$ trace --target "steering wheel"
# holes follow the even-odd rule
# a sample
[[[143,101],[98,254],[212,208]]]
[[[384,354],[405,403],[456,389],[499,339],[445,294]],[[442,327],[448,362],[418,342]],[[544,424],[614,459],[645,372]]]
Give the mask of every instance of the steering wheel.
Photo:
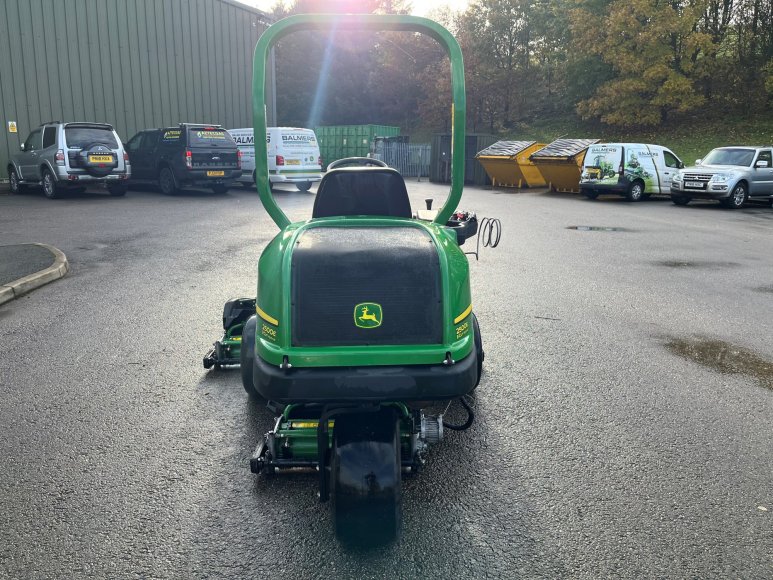
[[[331,162],[327,168],[329,170],[349,165],[366,167],[370,166],[379,167],[390,167],[384,162],[375,158],[361,157],[348,157]]]

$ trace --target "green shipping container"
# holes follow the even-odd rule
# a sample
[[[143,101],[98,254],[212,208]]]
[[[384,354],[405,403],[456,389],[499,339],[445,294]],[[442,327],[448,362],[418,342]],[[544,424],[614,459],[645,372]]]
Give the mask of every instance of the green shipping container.
[[[388,137],[400,135],[400,128],[395,126],[376,125],[368,124],[364,125],[321,126],[314,128],[320,148],[320,153],[325,167],[332,161],[348,157],[367,156],[376,137]]]

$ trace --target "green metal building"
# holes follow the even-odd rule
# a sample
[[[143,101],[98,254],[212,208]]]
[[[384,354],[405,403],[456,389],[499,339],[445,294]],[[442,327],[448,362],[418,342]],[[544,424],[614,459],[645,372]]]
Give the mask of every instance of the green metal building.
[[[88,121],[111,123],[125,142],[140,129],[168,126],[183,122],[207,122],[232,128],[252,126],[252,58],[257,39],[272,21],[269,15],[233,0],[0,0],[0,112],[3,122],[0,144],[0,180],[7,180],[7,163],[32,129],[47,121]],[[275,119],[275,98],[268,98],[268,121]]]

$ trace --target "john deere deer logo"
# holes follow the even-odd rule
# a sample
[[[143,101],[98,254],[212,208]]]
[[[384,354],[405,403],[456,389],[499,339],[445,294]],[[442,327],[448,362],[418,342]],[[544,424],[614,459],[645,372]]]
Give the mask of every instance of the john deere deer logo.
[[[354,322],[357,327],[367,329],[375,328],[380,326],[383,318],[382,309],[380,305],[375,303],[360,303],[354,307]]]

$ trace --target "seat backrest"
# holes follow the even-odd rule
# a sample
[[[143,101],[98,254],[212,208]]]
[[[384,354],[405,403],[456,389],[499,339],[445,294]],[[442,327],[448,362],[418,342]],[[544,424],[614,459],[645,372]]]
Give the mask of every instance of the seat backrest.
[[[351,216],[356,215],[385,216],[411,218],[412,213],[405,183],[401,175],[395,169],[378,167],[351,167],[331,170],[325,174],[317,190],[312,217]]]

